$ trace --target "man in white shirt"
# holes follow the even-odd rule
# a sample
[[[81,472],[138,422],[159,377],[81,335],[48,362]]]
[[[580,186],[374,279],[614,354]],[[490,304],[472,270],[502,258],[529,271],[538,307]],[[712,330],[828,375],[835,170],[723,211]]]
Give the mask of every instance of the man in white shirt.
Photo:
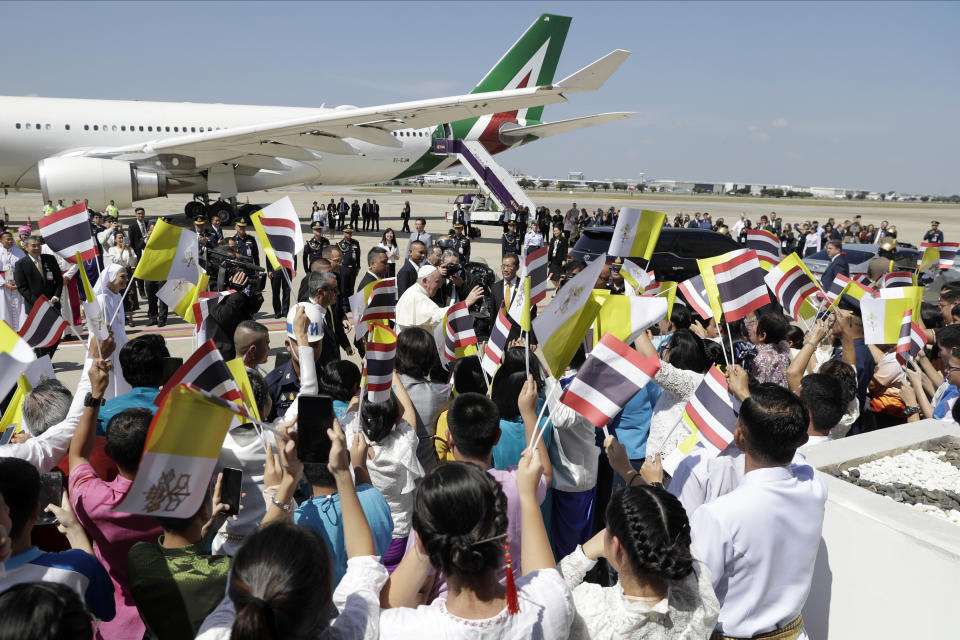
[[[734,435],[734,442],[744,453],[744,477],[736,489],[698,508],[691,519],[692,552],[710,568],[714,588],[721,606],[716,632],[722,638],[751,638],[773,631],[796,631],[790,638],[807,639],[800,613],[808,595],[821,537],[827,488],[811,466],[792,463],[797,448],[806,442],[809,413],[799,399],[786,389],[769,383],[752,387],[742,405]]]
[[[398,332],[411,327],[420,327],[433,334],[434,329],[442,322],[444,315],[449,307],[439,307],[431,298],[439,289],[443,279],[439,270],[433,266],[428,264],[421,267],[418,272],[418,280],[403,293],[397,303],[396,310],[396,320]],[[478,300],[482,298],[483,292],[482,288],[477,286],[467,295],[466,302],[468,307]]]
[[[418,218],[415,223],[415,231],[410,234],[407,245],[406,254],[409,255],[412,243],[418,241],[423,243],[425,247],[430,247],[432,243],[432,238],[431,234],[425,231],[426,222],[424,218]]]

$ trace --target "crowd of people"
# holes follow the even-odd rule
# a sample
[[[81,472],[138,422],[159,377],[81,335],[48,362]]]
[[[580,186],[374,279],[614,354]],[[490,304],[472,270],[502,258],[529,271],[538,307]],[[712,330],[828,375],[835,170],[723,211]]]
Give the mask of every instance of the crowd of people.
[[[905,369],[897,365],[895,345],[865,345],[858,303],[848,296],[807,330],[795,325],[775,303],[729,324],[701,318],[678,299],[671,312],[631,345],[643,356],[659,359],[659,371],[602,431],[559,400],[590,354],[581,346],[565,371],[550,371],[537,355],[537,338],[509,319],[509,343],[496,374],[488,381],[476,356],[442,365],[433,332],[454,301],[509,309],[522,289],[517,252],[504,250],[498,281],[482,283],[468,270],[469,238],[455,226],[451,244],[436,241],[421,218],[405,238],[388,229],[365,257],[366,271],[360,274],[360,251],[339,204],[317,207],[303,257],[304,278],[295,303],[273,307],[286,321],[284,358],[268,371],[269,329],[253,318],[263,299],[241,270],[211,312],[210,334],[225,359],[242,358],[259,414],[277,435],[254,423],[234,424],[227,434],[205,500],[192,517],[172,519],[115,511],[135,479],[170,355],[163,336],[151,332],[128,340],[122,318],[106,340],[94,341],[76,390],[48,378],[24,399],[22,432],[0,449],[0,637],[21,638],[479,638],[806,638],[801,613],[811,586],[823,523],[826,488],[803,454],[823,442],[922,418],[956,420],[960,364],[960,285],[941,289],[939,311],[921,318],[927,346]],[[361,368],[348,357],[365,346],[351,334],[348,297],[368,284],[396,274],[396,358],[389,399],[375,402],[363,394]],[[732,444],[717,457],[698,445],[670,475],[660,460],[692,433],[680,415],[713,365],[721,368],[740,407]],[[567,256],[572,239],[585,224],[614,224],[612,209],[589,216],[574,205],[566,214],[537,211],[535,228],[508,226],[510,248],[549,244],[552,278],[559,289],[588,265]],[[105,251],[97,295],[109,312],[124,307],[123,291],[152,228],[140,208],[126,231],[109,217],[97,235]],[[298,443],[299,399],[317,394],[331,397],[334,414],[321,461]],[[0,268],[62,272],[28,229],[25,237],[0,234]],[[261,258],[241,221],[229,239],[216,220],[197,222],[202,244],[256,264]],[[221,497],[226,469],[242,471],[242,498],[235,512]],[[52,473],[62,478],[63,498],[41,509],[40,488]],[[616,265],[604,268],[594,287],[622,295],[622,279]],[[323,213],[342,222],[343,240],[329,242]],[[26,298],[33,284],[16,279],[12,291]],[[17,316],[7,294],[2,310],[8,323]],[[531,438],[540,423],[548,425],[534,447]],[[697,214],[700,229],[714,223]]]

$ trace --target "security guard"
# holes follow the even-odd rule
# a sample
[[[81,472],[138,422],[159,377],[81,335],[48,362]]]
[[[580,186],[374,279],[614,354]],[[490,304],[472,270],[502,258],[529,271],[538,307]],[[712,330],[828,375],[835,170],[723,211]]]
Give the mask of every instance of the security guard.
[[[626,291],[626,286],[625,281],[622,275],[623,258],[617,257],[614,261],[610,268],[611,274],[611,278],[608,287],[612,295],[625,295]]]
[[[310,273],[310,267],[314,261],[322,257],[322,250],[331,243],[323,234],[323,223],[319,221],[315,221],[311,225],[313,236],[306,244],[303,253],[303,265],[304,273]]]
[[[115,217],[115,218],[119,216],[119,211],[115,204],[115,200],[110,200],[109,205],[105,208],[104,213],[107,216],[111,216]]]
[[[522,246],[521,237],[516,233],[517,223],[511,220],[508,224],[508,231],[502,234],[502,240],[501,242],[502,256],[512,253],[520,257]]]
[[[883,243],[878,247],[877,256],[869,261],[867,269],[868,276],[874,281],[878,280],[884,274],[893,272],[895,270],[896,248],[896,241],[889,237],[884,239]]]
[[[351,238],[353,230],[352,226],[348,225],[343,228],[343,239],[335,245],[340,249],[343,255],[343,260],[340,271],[340,301],[348,300],[355,290],[356,280],[360,264],[361,255],[359,242]]]
[[[287,335],[286,346],[292,357],[289,361],[273,369],[265,378],[268,392],[273,401],[273,407],[267,419],[272,420],[283,416],[300,392],[300,371],[299,362],[295,360],[297,356],[298,346],[308,346],[297,344],[293,326],[298,307],[303,307],[310,322],[308,329],[308,338],[311,343],[324,338],[324,330],[323,309],[318,305],[310,303],[303,303],[292,306],[289,311],[286,322]]]
[[[237,243],[237,249],[242,258],[249,261],[258,266],[259,266],[259,251],[258,246],[254,238],[246,233],[247,223],[241,218],[235,224],[236,235],[234,237]]]
[[[471,251],[470,240],[464,234],[464,224],[457,222],[454,226],[454,234],[451,247],[461,258],[461,262],[465,263],[470,261],[470,255]]]

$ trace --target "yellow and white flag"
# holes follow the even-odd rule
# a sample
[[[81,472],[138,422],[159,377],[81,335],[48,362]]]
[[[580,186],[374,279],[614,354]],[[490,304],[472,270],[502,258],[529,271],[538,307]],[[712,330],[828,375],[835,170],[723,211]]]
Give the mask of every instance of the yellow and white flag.
[[[33,349],[6,322],[0,321],[0,397],[5,397],[17,383],[20,377],[36,359]]]
[[[141,461],[134,481],[124,500],[116,507],[115,511],[163,517],[180,518],[190,517],[196,513],[206,496],[208,487],[227,432],[236,414],[243,410],[240,406],[211,396],[195,388],[184,385],[177,385],[167,393],[151,423]]]
[[[888,289],[881,289],[876,297],[867,295],[860,299],[860,305],[864,331],[864,343],[869,344],[882,344],[886,345],[895,344],[899,341],[904,312],[908,310],[913,312],[913,317],[917,317],[920,304],[922,299],[923,287],[899,287]]]
[[[625,287],[627,295],[642,295],[647,286],[653,282],[653,278],[649,273],[634,262],[628,259],[624,259],[620,272],[625,282]]]
[[[650,297],[610,295],[601,297],[595,296],[594,300],[602,300],[602,304],[594,324],[594,344],[598,343],[604,334],[609,333],[629,345],[645,330],[663,318],[667,314],[668,302],[665,297]]]
[[[917,267],[918,272],[924,273],[932,277],[936,275],[939,269],[940,259],[940,251],[935,247],[926,247],[922,255],[918,260]]]
[[[135,278],[148,281],[185,280],[197,284],[199,277],[199,258],[198,235],[195,231],[189,230],[158,220],[147,242],[134,273]]]
[[[80,278],[80,286],[82,287],[85,300],[82,304],[89,334],[96,337],[99,340],[105,340],[109,335],[109,329],[107,320],[104,311],[97,300],[94,294],[85,269],[81,267],[78,271]],[[77,264],[82,265],[81,253],[77,252]]]
[[[257,404],[246,368],[242,359],[238,357],[225,363],[241,393],[243,402],[251,416],[257,421],[261,420]]]
[[[625,257],[642,258],[649,261],[654,251],[666,217],[664,213],[623,206],[620,210],[607,255],[618,257]]]
[[[209,276],[205,273],[201,273],[197,283],[193,283],[187,280],[168,280],[157,293],[157,297],[165,303],[187,322],[195,325],[194,305],[198,301],[200,293],[207,290],[209,283]]]

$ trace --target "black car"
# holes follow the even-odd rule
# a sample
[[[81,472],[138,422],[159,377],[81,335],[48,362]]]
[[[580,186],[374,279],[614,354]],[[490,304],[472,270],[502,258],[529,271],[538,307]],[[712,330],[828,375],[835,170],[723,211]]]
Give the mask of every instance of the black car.
[[[711,230],[665,227],[661,231],[649,268],[655,272],[658,281],[674,281],[679,282],[695,276],[700,273],[696,260],[720,255],[743,247],[731,237]],[[598,256],[607,254],[614,227],[606,226],[584,228],[570,254],[571,258],[589,262]]]

